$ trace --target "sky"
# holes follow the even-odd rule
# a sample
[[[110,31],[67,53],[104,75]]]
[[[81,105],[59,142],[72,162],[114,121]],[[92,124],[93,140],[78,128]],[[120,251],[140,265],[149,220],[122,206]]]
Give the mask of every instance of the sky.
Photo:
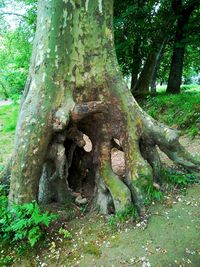
[[[11,0],[10,3],[6,4],[6,6],[4,9],[3,7],[1,13],[14,13],[21,14],[21,15],[25,14],[26,10],[26,7],[21,3],[19,4],[13,3]],[[7,22],[11,29],[14,29],[18,27],[19,23],[19,17],[15,15],[4,15],[4,18]]]

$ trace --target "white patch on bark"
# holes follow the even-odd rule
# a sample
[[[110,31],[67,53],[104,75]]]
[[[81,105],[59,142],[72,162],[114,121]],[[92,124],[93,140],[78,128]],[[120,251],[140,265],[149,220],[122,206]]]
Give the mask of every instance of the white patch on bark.
[[[98,4],[100,13],[104,12],[103,11],[102,4],[102,0],[98,0]]]
[[[58,46],[56,44],[55,48],[55,52],[59,51],[58,50]]]
[[[51,18],[47,19],[47,25],[48,27],[51,23],[51,19],[49,19]]]
[[[36,84],[34,79],[31,83],[30,88],[31,91],[34,91],[36,88]]]
[[[46,73],[43,73],[42,78],[43,83],[44,82],[46,77]]]
[[[32,118],[30,122],[31,125],[35,124],[37,122],[35,118]]]
[[[85,4],[85,8],[87,12],[88,10],[89,0],[86,0]]]
[[[36,67],[40,65],[41,65],[41,64],[44,60],[44,51],[42,48],[40,51],[40,48],[37,54],[36,63]]]
[[[38,151],[38,148],[35,148],[33,151],[34,156]]]
[[[63,27],[64,29],[67,25],[67,17],[68,13],[66,8],[63,12],[63,16],[64,20]]]
[[[55,60],[55,65],[57,69],[59,68],[58,61],[58,59]]]
[[[74,9],[76,8],[75,3],[75,1],[73,0],[69,0],[69,1]]]

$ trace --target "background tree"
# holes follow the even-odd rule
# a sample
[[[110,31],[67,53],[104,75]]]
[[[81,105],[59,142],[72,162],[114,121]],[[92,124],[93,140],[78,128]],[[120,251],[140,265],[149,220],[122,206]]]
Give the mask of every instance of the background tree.
[[[185,2],[181,0],[176,0],[178,1],[174,1],[173,9],[177,17],[178,17],[177,22],[177,26],[175,38],[171,65],[167,88],[167,92],[170,93],[179,93],[180,91],[180,87],[182,78],[183,66],[185,51],[188,40],[188,36],[189,22],[192,12],[199,7],[200,3],[198,0],[186,1],[186,4]]]
[[[32,47],[33,38],[35,30],[36,16],[36,8],[37,6],[35,1],[29,1],[25,1],[26,5],[21,1],[4,1],[0,7],[1,29],[0,36],[1,40],[0,53],[0,95],[7,98],[14,98],[20,94],[21,94],[24,88],[25,82],[27,76]],[[9,11],[9,7],[12,5],[16,6],[15,12]],[[23,8],[24,12],[22,15],[19,11]]]

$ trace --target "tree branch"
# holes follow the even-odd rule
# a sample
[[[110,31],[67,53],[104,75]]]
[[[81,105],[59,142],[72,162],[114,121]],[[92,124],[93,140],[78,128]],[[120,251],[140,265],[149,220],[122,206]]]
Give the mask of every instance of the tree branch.
[[[22,14],[10,12],[1,12],[0,14],[1,16],[8,15],[12,15],[21,17],[28,20],[29,18],[26,16]]]

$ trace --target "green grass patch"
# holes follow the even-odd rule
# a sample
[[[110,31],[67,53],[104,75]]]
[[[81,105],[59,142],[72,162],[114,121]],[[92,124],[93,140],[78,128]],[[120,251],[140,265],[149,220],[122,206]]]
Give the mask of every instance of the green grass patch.
[[[13,147],[14,136],[16,125],[19,109],[19,105],[15,103],[7,106],[0,106],[0,173],[3,169],[3,168],[11,154]]]
[[[16,104],[7,105],[9,106],[4,106],[0,107],[0,132],[6,133],[15,131],[16,125],[19,109],[19,105],[15,103]]]
[[[108,219],[108,225],[112,228],[114,229],[118,227],[118,224],[122,224],[128,220],[130,220],[135,221],[138,216],[138,214],[136,209],[132,204],[122,211],[118,212],[115,214],[109,216]]]
[[[195,91],[184,91],[183,93],[174,95],[168,95],[161,93],[155,96],[147,96],[139,100],[140,105],[142,106],[145,111],[155,119],[168,125],[177,128],[182,131],[183,134],[187,134],[192,137],[200,133],[200,91]]]

